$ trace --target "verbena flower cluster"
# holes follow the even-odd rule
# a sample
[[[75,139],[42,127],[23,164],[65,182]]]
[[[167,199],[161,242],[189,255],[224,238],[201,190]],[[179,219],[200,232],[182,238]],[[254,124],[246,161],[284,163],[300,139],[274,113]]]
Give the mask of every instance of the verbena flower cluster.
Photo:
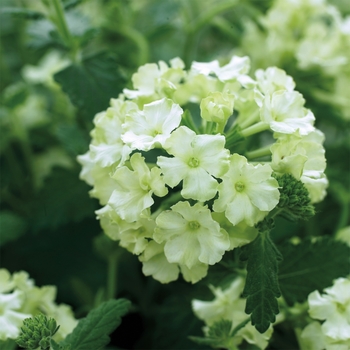
[[[256,65],[260,67],[266,67],[271,65],[284,66],[294,64],[304,71],[311,71],[316,69],[324,75],[324,81],[329,81],[325,88],[329,93],[313,87],[311,93],[322,101],[335,105],[341,110],[343,118],[350,119],[350,102],[348,96],[348,87],[350,83],[350,16],[343,18],[338,9],[324,0],[275,0],[265,15],[258,18],[259,24],[263,30],[253,21],[246,21],[244,37],[242,41],[243,51],[249,54]]]
[[[133,89],[125,89],[119,97],[111,100],[109,109],[95,115],[89,151],[77,158],[82,165],[81,178],[93,187],[90,194],[99,200],[102,207],[96,212],[104,232],[114,240],[119,240],[121,246],[138,256],[143,265],[143,273],[165,283],[176,280],[181,272],[185,280],[194,283],[206,276],[209,265],[217,264],[226,252],[253,240],[257,236],[256,224],[267,216],[279,203],[280,195],[278,182],[273,175],[290,174],[305,184],[313,204],[324,199],[327,182],[324,172],[326,164],[323,145],[323,134],[314,127],[315,116],[304,104],[303,96],[295,90],[295,82],[283,70],[273,67],[255,72],[255,79],[248,75],[250,68],[249,58],[234,56],[227,64],[222,65],[216,60],[207,63],[193,62],[189,71],[185,70],[183,60],[176,58],[170,61],[170,66],[163,62],[142,65],[132,77]]]
[[[42,313],[57,320],[57,323],[61,325],[54,337],[57,341],[64,339],[74,329],[78,322],[74,317],[71,307],[65,304],[61,304],[57,305],[55,301],[56,297],[56,286],[49,286],[37,287],[32,279],[30,279],[28,273],[24,271],[16,272],[11,275],[7,269],[0,269],[0,340],[14,339],[18,337],[24,320],[25,319]]]

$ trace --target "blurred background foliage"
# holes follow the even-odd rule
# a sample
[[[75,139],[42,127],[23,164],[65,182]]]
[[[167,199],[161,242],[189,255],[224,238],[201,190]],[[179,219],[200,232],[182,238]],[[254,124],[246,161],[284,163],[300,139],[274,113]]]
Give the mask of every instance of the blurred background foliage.
[[[131,77],[141,64],[182,57],[188,69],[192,60],[207,61],[222,57],[223,61],[235,53],[243,55],[250,51],[244,43],[244,32],[247,19],[258,22],[258,17],[266,13],[273,2],[269,0],[128,0],[41,0],[2,0],[0,4],[0,30],[1,34],[0,125],[1,129],[0,148],[1,183],[0,222],[1,238],[0,242],[1,266],[11,271],[27,270],[38,286],[52,284],[58,286],[58,301],[73,305],[77,317],[84,316],[92,307],[111,296],[126,297],[134,303],[134,311],[128,315],[113,336],[110,348],[193,349],[200,347],[187,339],[187,335],[201,335],[201,323],[192,314],[190,303],[192,298],[205,298],[210,295],[209,290],[203,287],[209,283],[222,283],[230,277],[230,269],[221,265],[212,267],[210,277],[193,286],[179,281],[166,286],[143,276],[137,258],[123,251],[103,236],[94,212],[99,204],[88,196],[89,187],[78,178],[80,169],[75,156],[87,152],[94,114],[107,108],[110,98],[117,97],[124,87],[130,87]],[[315,98],[312,90],[315,86],[326,93],[332,78],[324,76],[321,71],[301,71],[292,60],[280,64],[296,81],[296,89],[303,93],[317,120],[317,125],[326,135],[327,174],[330,184],[326,199],[316,207],[318,214],[309,222],[293,224],[280,220],[272,234],[277,242],[293,236],[312,236],[332,235],[349,224],[349,122],[336,105]],[[292,348],[295,337],[285,329],[276,329],[270,349]],[[344,16],[350,14],[350,9],[346,0],[332,0]],[[253,58],[252,66],[257,69],[259,65]],[[238,253],[232,252],[234,260]]]

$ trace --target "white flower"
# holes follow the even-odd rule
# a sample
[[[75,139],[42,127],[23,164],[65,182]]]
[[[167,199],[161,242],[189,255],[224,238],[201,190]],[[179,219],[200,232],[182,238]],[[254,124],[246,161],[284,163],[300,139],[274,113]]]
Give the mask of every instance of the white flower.
[[[312,292],[308,297],[309,309],[309,313],[312,318],[319,320],[325,320],[321,327],[324,334],[329,337],[335,340],[350,340],[350,279],[339,278],[334,282],[333,286],[325,289],[322,295],[317,291]]]
[[[216,322],[222,320],[227,320],[232,322],[232,330],[241,323],[248,319],[249,316],[244,312],[246,300],[240,297],[244,287],[244,280],[242,277],[238,277],[233,280],[229,287],[225,289],[210,287],[215,297],[212,301],[203,301],[194,299],[192,302],[192,308],[197,317],[205,322],[207,326],[211,326]],[[255,344],[261,349],[265,349],[272,334],[273,330],[272,325],[265,333],[261,334],[249,323],[248,323],[235,334],[233,341],[235,345],[239,345],[244,340],[251,344]]]
[[[176,87],[179,82],[184,76],[184,70],[183,72],[184,64],[180,58],[176,58],[170,61],[171,69],[164,61],[159,61],[159,66],[154,63],[148,63],[140,67],[136,73],[132,77],[133,86],[136,90],[123,89],[123,91],[126,97],[130,99],[135,99],[141,97],[150,97],[153,95],[160,97],[170,96],[176,89]]]
[[[164,244],[159,244],[154,241],[150,241],[146,247],[142,255],[140,255],[139,260],[143,263],[142,271],[145,276],[151,276],[162,283],[168,283],[177,279],[179,274],[179,270],[178,265],[174,263],[170,263],[167,259],[164,254]]]
[[[161,243],[165,242],[164,250],[167,260],[172,263],[177,263],[185,266],[190,269],[194,266],[202,263],[212,265],[221,260],[224,253],[229,247],[229,240],[226,232],[221,232],[219,224],[212,219],[211,212],[207,207],[197,203],[193,206],[186,202],[179,202],[166,211],[162,212],[156,219],[156,226],[154,238],[157,243]]]
[[[190,198],[201,201],[205,201],[214,197],[217,191],[218,184],[216,180],[213,176],[218,177],[222,176],[227,171],[228,165],[229,151],[224,148],[225,142],[224,136],[218,135],[197,135],[191,130],[185,126],[181,126],[171,134],[164,146],[168,153],[175,157],[171,158],[160,156],[157,162],[163,172],[165,181],[170,187],[174,187],[183,179],[183,188],[181,193],[184,198]]]
[[[1,268],[0,271],[0,293],[5,293],[11,291],[14,287],[14,281],[12,280],[11,275],[7,269]]]
[[[226,93],[214,92],[209,94],[206,98],[202,99],[201,104],[200,102],[201,116],[202,118],[208,121],[212,121],[218,123],[225,123],[232,114],[234,105],[234,96]]]
[[[336,340],[332,338],[325,335],[322,329],[322,325],[318,322],[314,321],[307,325],[302,331],[298,339],[302,350],[348,350],[350,347],[350,339],[343,341]]]
[[[324,138],[323,133],[318,130],[316,130],[305,136],[302,136],[297,133],[290,135],[281,135],[278,139],[276,143],[271,146],[272,156],[271,168],[272,167],[274,171],[281,173],[291,173],[298,181],[302,175],[313,178],[320,178],[326,167],[325,151],[322,145]]]
[[[133,110],[139,110],[136,104],[129,101],[125,101],[121,98],[111,100],[111,107],[107,109],[107,111],[99,113],[95,116],[94,120],[95,128],[92,130],[91,135],[93,139],[90,145],[90,156],[92,161],[102,167],[107,167],[116,164],[123,165],[126,160],[128,159],[132,149],[122,141],[121,137],[123,130],[122,125],[125,120],[125,116]]]
[[[20,328],[25,318],[31,317],[31,315],[23,313],[19,311],[23,304],[25,299],[25,294],[21,291],[17,290],[13,292],[6,294],[0,294],[0,340],[14,339],[18,337],[20,332]]]
[[[267,123],[273,131],[285,134],[292,134],[299,130],[300,135],[306,135],[314,130],[313,123],[315,118],[311,111],[304,108],[305,101],[300,93],[293,91],[280,90],[268,95],[264,96],[256,90],[256,102],[261,108],[260,113],[261,121]]]
[[[146,151],[158,146],[163,146],[172,131],[179,126],[181,120],[181,116],[183,112],[182,108],[178,105],[174,104],[172,100],[166,98],[144,105],[143,111],[135,110],[129,112],[126,117],[123,126],[125,132],[122,136],[122,140],[133,149],[145,150]]]
[[[295,87],[295,83],[292,77],[288,76],[285,71],[276,67],[270,67],[265,70],[258,69],[255,73],[259,88],[263,94],[271,94],[276,91],[281,90],[293,91]]]
[[[191,69],[199,74],[208,75],[213,73],[217,76],[220,81],[225,82],[233,80],[239,81],[242,86],[249,88],[256,86],[256,82],[247,75],[245,74],[249,72],[250,66],[250,60],[248,56],[243,57],[233,56],[228,64],[220,67],[219,62],[216,60],[206,63],[197,62],[193,62]]]
[[[157,196],[161,197],[166,195],[168,191],[161,176],[159,167],[153,167],[150,171],[144,160],[140,153],[134,153],[130,159],[132,170],[125,166],[118,168],[112,177],[115,181],[115,188],[108,202],[108,203],[122,219],[131,222],[136,221],[143,215],[147,215],[146,209],[148,209],[154,202],[152,196],[153,192]]]
[[[225,211],[226,216],[232,224],[236,225],[244,220],[248,226],[253,226],[267,215],[279,202],[279,197],[278,184],[277,180],[271,177],[272,169],[268,164],[254,166],[248,163],[246,158],[237,154],[233,154],[231,158],[229,171],[222,177],[223,180],[218,187],[219,197],[214,203],[213,207],[214,211],[221,212]]]
[[[245,245],[251,242],[255,239],[258,234],[258,230],[254,227],[250,227],[243,221],[242,221],[236,225],[232,225],[232,224],[227,218],[224,213],[212,212],[212,218],[220,224],[221,230],[225,231],[228,235],[230,240],[230,246],[229,250]]]

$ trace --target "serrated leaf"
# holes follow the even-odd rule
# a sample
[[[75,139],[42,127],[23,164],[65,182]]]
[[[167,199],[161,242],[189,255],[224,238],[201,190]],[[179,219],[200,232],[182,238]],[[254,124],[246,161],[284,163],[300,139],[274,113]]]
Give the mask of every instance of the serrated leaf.
[[[344,277],[349,274],[350,266],[350,248],[345,244],[335,240],[330,237],[322,237],[313,242],[308,239],[296,245],[290,243],[280,247],[279,248],[285,260],[280,264],[279,278],[279,282],[283,297],[288,304],[292,305],[296,302],[301,302],[305,301],[310,293],[315,290],[321,290],[332,285],[333,280],[339,277]]]
[[[283,258],[270,238],[269,232],[261,232],[254,241],[245,247],[243,257],[248,259],[247,268],[247,275],[245,287],[243,293],[243,297],[247,297],[245,312],[251,315],[251,322],[260,333],[264,333],[276,319],[275,315],[279,313],[277,298],[281,295],[278,283],[278,262]]]
[[[0,227],[1,233],[0,246],[2,246],[9,242],[17,239],[24,234],[27,227],[27,223],[23,218],[12,212],[8,211],[0,211]]]
[[[124,80],[118,70],[118,66],[115,59],[106,53],[101,53],[97,55],[86,59],[79,64],[75,64],[68,67],[54,75],[55,80],[60,84],[62,88],[68,95],[74,105],[76,106],[91,118],[97,113],[107,108],[111,98],[116,97],[121,92],[124,85]]]
[[[127,313],[131,305],[130,301],[123,299],[112,299],[103,303],[98,307],[89,312],[89,314],[84,318],[80,320],[73,332],[66,337],[64,341],[60,343],[60,346],[65,346],[70,345],[71,349],[78,350],[99,350],[110,342],[109,334],[117,328],[121,322],[121,317]]]
[[[54,167],[49,175],[46,179],[42,188],[38,194],[30,204],[32,212],[31,215],[31,226],[34,231],[45,229],[53,229],[69,222],[78,222],[94,213],[96,203],[89,197],[88,192],[91,189],[86,184],[79,180],[78,173],[78,169],[71,170],[57,167]]]

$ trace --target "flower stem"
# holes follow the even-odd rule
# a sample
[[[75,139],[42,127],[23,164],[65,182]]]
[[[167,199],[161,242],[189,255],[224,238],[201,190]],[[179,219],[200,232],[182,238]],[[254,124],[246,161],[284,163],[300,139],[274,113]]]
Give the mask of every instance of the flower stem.
[[[270,149],[271,145],[269,145],[255,150],[254,151],[246,152],[245,155],[248,159],[253,159],[271,155],[271,151]]]
[[[108,268],[107,277],[106,296],[107,300],[111,299],[116,297],[117,285],[117,283],[118,263],[121,251],[118,249],[115,253],[110,255],[108,259]]]
[[[245,129],[241,130],[240,129],[240,133],[243,137],[247,137],[261,132],[269,129],[269,124],[268,124],[264,122],[258,122],[258,123],[251,126]]]

